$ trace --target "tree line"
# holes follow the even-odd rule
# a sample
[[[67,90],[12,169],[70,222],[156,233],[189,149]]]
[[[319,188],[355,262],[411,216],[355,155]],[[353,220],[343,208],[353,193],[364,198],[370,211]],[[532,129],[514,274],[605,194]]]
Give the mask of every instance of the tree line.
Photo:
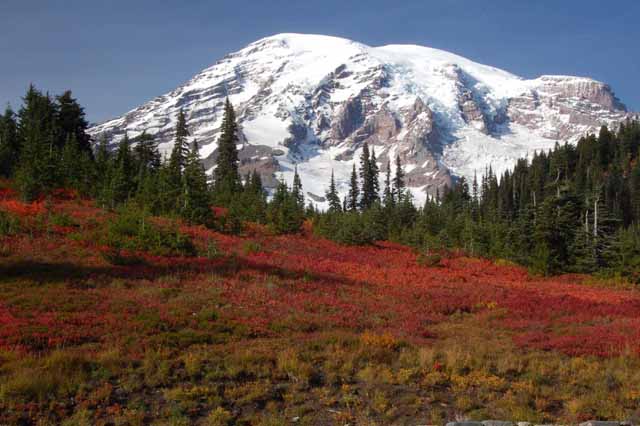
[[[399,240],[413,245],[434,248],[461,248],[472,255],[509,259],[528,267],[535,272],[548,275],[566,272],[620,274],[637,280],[640,276],[640,123],[630,120],[613,133],[606,127],[601,128],[598,135],[589,135],[580,139],[576,145],[558,143],[552,151],[535,153],[531,159],[519,159],[512,170],[508,170],[498,177],[489,166],[479,181],[475,177],[470,184],[462,177],[454,187],[429,200],[402,232]]]
[[[413,204],[410,193],[405,189],[402,165],[397,157],[395,177],[391,178],[391,165],[386,165],[385,187],[380,198],[377,186],[379,172],[374,153],[364,143],[358,173],[354,165],[348,193],[341,201],[332,175],[326,197],[329,203],[328,211],[315,214],[317,233],[347,244],[361,244],[379,240],[391,240],[411,245],[428,252],[456,249],[463,250],[471,255],[510,260],[529,267],[533,272],[547,275],[567,272],[617,274],[640,282],[640,122],[627,120],[615,133],[603,126],[597,135],[589,135],[580,139],[577,144],[557,144],[551,151],[535,153],[531,159],[519,159],[513,169],[497,176],[489,165],[480,179],[474,177],[472,183],[461,177],[453,186],[427,199],[425,205],[418,208]]]
[[[296,169],[293,187],[280,180],[273,197],[269,200],[260,176],[256,171],[240,177],[237,147],[238,131],[234,109],[230,102],[226,101],[215,167],[211,178],[207,175],[200,157],[198,141],[191,137],[184,112],[180,111],[177,116],[173,148],[168,156],[161,154],[153,135],[144,132],[134,138],[124,135],[115,145],[105,137],[93,144],[87,132],[88,128],[84,110],[69,91],[60,96],[53,97],[38,90],[32,84],[23,99],[23,104],[17,114],[9,106],[0,118],[0,177],[12,179],[24,200],[29,201],[44,197],[54,189],[61,188],[75,189],[84,196],[95,198],[101,207],[112,209],[125,205],[134,205],[148,214],[178,216],[191,223],[202,224],[228,232],[240,232],[244,223],[249,221],[267,224],[277,233],[298,232],[305,217],[302,185]],[[224,208],[224,213],[216,215],[212,205]]]
[[[598,135],[587,135],[574,144],[557,144],[551,151],[535,153],[531,159],[519,159],[514,168],[498,176],[489,167],[470,183],[464,177],[416,208],[406,184],[400,156],[380,165],[374,149],[364,142],[359,159],[354,163],[346,196],[340,198],[333,173],[326,189],[327,210],[319,211],[312,205],[306,206],[302,184],[296,168],[291,186],[281,179],[269,197],[257,170],[241,177],[237,151],[238,127],[233,106],[226,100],[214,170],[209,178],[200,159],[198,141],[190,136],[185,113],[178,112],[173,147],[169,155],[162,155],[153,136],[145,132],[131,139],[126,134],[116,142],[102,138],[94,143],[88,134],[84,110],[68,91],[55,98],[30,86],[17,114],[8,107],[0,119],[0,177],[12,179],[25,201],[33,200],[58,187],[72,188],[84,195],[95,198],[102,207],[114,209],[122,205],[134,205],[149,214],[177,216],[191,223],[203,224],[227,232],[240,233],[247,222],[263,223],[278,233],[298,233],[305,219],[313,222],[316,234],[347,244],[366,244],[381,240],[399,241],[426,251],[461,249],[472,255],[508,259],[545,275],[566,272],[605,272],[640,278],[640,123],[626,121],[615,133],[602,126]],[[220,215],[212,206],[223,207]]]

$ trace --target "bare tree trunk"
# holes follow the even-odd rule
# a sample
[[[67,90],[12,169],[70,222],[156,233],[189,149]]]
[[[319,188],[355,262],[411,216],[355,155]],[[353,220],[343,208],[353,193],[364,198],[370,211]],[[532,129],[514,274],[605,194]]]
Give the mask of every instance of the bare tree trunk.
[[[594,200],[594,221],[593,232],[593,236],[597,238],[598,234],[598,204],[600,196],[598,195]]]
[[[588,211],[589,210],[585,211],[585,218],[584,222],[585,228],[585,233],[588,234],[589,232],[589,222]]]
[[[560,198],[560,194],[559,181],[561,174],[559,167],[557,170],[557,176],[555,181],[554,184],[556,184],[557,194],[557,198]]]
[[[532,193],[533,197],[534,211],[534,216],[533,223],[534,221],[534,226],[536,225],[537,215],[537,211],[536,194],[534,190]]]

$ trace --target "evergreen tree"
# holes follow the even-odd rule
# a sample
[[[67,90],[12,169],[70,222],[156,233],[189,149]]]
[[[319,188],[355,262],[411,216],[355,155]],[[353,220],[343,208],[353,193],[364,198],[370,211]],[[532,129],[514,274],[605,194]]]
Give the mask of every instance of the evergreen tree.
[[[362,194],[360,202],[360,207],[365,210],[372,206],[374,197],[373,196],[374,187],[373,180],[370,155],[368,143],[366,141],[363,145],[362,152],[360,159],[360,176],[362,183]]]
[[[130,141],[126,133],[119,143],[119,144],[109,171],[109,184],[105,189],[103,196],[104,200],[110,208],[114,208],[119,204],[128,201],[135,191],[134,184],[135,173],[134,162],[131,151],[131,146]]]
[[[132,154],[134,162],[135,180],[139,199],[144,200],[143,203],[149,204],[153,204],[153,207],[149,205],[150,211],[156,211],[157,206],[154,199],[152,186],[157,183],[157,177],[161,164],[161,156],[156,142],[153,136],[145,131],[133,141],[135,144],[132,150]],[[185,158],[185,167],[187,161]]]
[[[387,161],[386,171],[385,184],[383,199],[383,203],[385,207],[390,208],[395,207],[395,202],[394,191],[392,186],[391,177],[391,170],[390,161]]]
[[[167,172],[168,184],[171,198],[176,199],[176,207],[179,207],[179,198],[182,191],[183,174],[189,152],[188,141],[189,132],[187,127],[186,118],[183,110],[181,109],[178,114],[177,119],[174,144],[170,155]]]
[[[194,141],[185,161],[185,167],[183,177],[183,192],[182,196],[183,202],[181,212],[183,217],[191,222],[198,223],[208,223],[211,219],[211,210],[209,204],[209,195],[208,191],[207,178],[204,167],[200,159],[198,141]]]
[[[345,206],[344,210],[352,211],[352,212],[357,210],[359,205],[359,189],[358,176],[357,176],[355,164],[354,163],[350,180],[350,185],[348,195],[345,201]]]
[[[41,93],[31,84],[24,99],[24,103],[18,114],[19,122],[17,131],[18,143],[21,147],[20,158],[16,172],[16,182],[24,199],[31,200],[37,196],[53,188],[58,183],[57,166],[60,151],[56,145],[58,130],[55,122],[56,108],[50,97]]]
[[[3,116],[0,116],[0,176],[9,177],[13,175],[18,161],[20,148],[17,135],[17,124],[15,115],[12,109],[8,105]]]
[[[365,210],[373,206],[377,202],[379,202],[379,170],[374,150],[370,153],[367,141],[363,145],[363,149],[360,160],[360,175],[362,182],[362,195],[360,201],[360,207]]]
[[[266,220],[266,195],[263,186],[260,174],[254,169],[248,176],[241,195],[240,200],[234,200],[234,203],[237,203],[237,209],[242,220],[260,223],[264,223]]]
[[[336,188],[333,169],[332,171],[330,185],[328,190],[326,193],[326,198],[329,204],[329,211],[334,213],[338,213],[342,211],[341,202]]]
[[[304,217],[304,206],[300,206],[292,191],[290,191],[285,182],[281,180],[278,184],[273,199],[269,205],[268,210],[268,219],[270,224],[274,231],[280,234],[285,234],[298,232],[301,228]]]
[[[303,209],[305,204],[304,201],[304,194],[302,186],[301,180],[298,173],[297,164],[295,167],[292,188],[292,194],[298,204]]]
[[[110,173],[112,161],[111,153],[109,150],[109,144],[106,135],[102,135],[100,139],[93,155],[95,159],[94,166],[94,175],[97,183],[92,188],[91,194],[92,193],[103,206],[106,201],[105,196],[109,192],[110,180]]]
[[[228,98],[226,99],[222,127],[222,132],[218,144],[216,163],[216,167],[214,173],[214,185],[213,190],[216,203],[223,205],[228,205],[233,198],[240,182],[238,170],[238,158],[237,145],[238,141],[237,126],[234,109]]]
[[[254,169],[250,175],[250,178],[248,184],[245,189],[252,193],[260,196],[264,196],[264,190],[261,175]]]
[[[86,189],[84,182],[85,173],[87,172],[81,163],[82,153],[76,138],[75,134],[71,133],[67,135],[67,140],[62,149],[59,172],[61,176],[62,185],[66,188]]]
[[[58,138],[58,146],[61,147],[68,141],[74,139],[80,151],[92,155],[90,136],[85,132],[88,128],[88,123],[85,118],[85,114],[84,110],[72,96],[71,91],[66,91],[61,95],[56,97],[57,104],[56,119],[59,131]]]
[[[136,167],[138,170],[138,175],[148,173],[152,173],[157,171],[161,164],[161,156],[156,142],[154,136],[144,132],[134,140],[133,155],[135,159]],[[185,165],[186,167],[187,160],[185,156]]]
[[[106,175],[109,165],[111,158],[111,154],[109,150],[109,144],[106,136],[103,135],[100,139],[97,145],[94,153],[96,172],[99,181],[102,181]]]
[[[372,184],[371,183],[372,195],[372,204],[379,203],[380,201],[379,171],[379,167],[377,161],[376,155],[374,149],[371,150],[370,165],[370,173]]]
[[[400,203],[404,197],[405,187],[405,177],[399,154],[396,157],[396,162],[395,166],[396,166],[395,174],[393,182],[393,190],[394,198]]]

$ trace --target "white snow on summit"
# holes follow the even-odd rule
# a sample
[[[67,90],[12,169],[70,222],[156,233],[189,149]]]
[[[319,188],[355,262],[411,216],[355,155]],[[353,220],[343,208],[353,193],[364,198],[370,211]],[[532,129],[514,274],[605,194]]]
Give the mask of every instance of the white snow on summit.
[[[301,34],[277,34],[257,41],[223,58],[174,91],[154,99],[119,118],[101,124],[91,129],[93,136],[105,135],[115,142],[127,132],[131,138],[145,131],[156,136],[163,150],[171,149],[176,115],[181,108],[185,111],[192,137],[198,139],[207,168],[212,168],[225,97],[235,105],[241,131],[241,170],[258,169],[272,184],[280,175],[290,182],[297,164],[309,200],[324,207],[323,196],[333,169],[342,194],[346,193],[351,167],[365,141],[374,148],[383,170],[387,160],[400,155],[407,171],[408,182],[419,202],[439,187],[450,184],[455,177],[481,175],[488,164],[499,172],[513,165],[516,159],[542,149],[549,149],[558,141],[574,142],[588,132],[595,132],[601,124],[615,126],[629,116],[626,110],[607,85],[588,78],[565,76],[544,76],[529,80],[490,66],[480,64],[446,51],[416,45],[392,45],[373,47],[338,37]]]

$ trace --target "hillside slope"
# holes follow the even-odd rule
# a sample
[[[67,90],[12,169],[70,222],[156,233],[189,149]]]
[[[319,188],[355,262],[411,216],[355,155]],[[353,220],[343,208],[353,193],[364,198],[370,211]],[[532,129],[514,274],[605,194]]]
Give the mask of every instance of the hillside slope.
[[[150,252],[151,247],[114,254],[114,243],[122,233],[130,242],[132,221],[65,192],[51,202],[23,204],[10,191],[0,187],[0,423],[26,425],[61,424],[130,425],[237,425],[440,424],[457,418],[526,420],[537,423],[569,424],[591,418],[619,420],[630,418],[640,401],[640,297],[636,291],[588,285],[584,276],[566,276],[549,279],[531,277],[521,268],[450,254],[433,266],[425,265],[421,256],[409,248],[385,242],[366,247],[344,247],[310,235],[272,236],[256,225],[242,237],[224,235],[199,227],[179,225],[179,233],[193,242],[195,252]],[[143,224],[146,236],[152,226],[167,227],[175,238],[176,232],[167,219],[151,218]]]

